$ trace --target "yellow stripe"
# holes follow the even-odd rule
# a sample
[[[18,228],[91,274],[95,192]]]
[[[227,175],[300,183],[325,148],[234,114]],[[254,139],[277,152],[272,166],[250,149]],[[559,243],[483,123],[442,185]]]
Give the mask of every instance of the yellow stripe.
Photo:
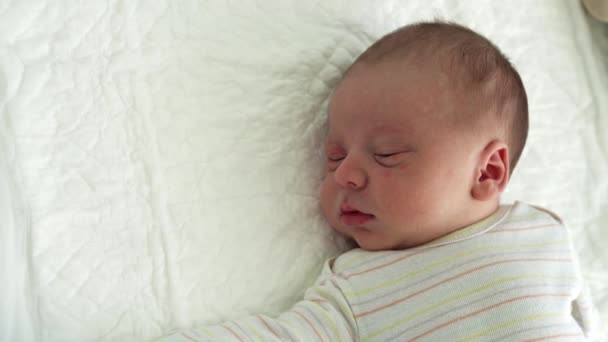
[[[472,341],[479,338],[490,334],[497,331],[516,324],[534,320],[542,318],[555,317],[566,316],[557,312],[552,314],[542,314],[532,315],[521,318],[515,319],[491,328],[474,335],[468,337],[463,339],[458,340],[458,342],[465,342]]]
[[[324,309],[318,302],[313,302],[321,309],[319,310],[314,310],[320,312],[324,317],[325,319],[330,325],[336,337],[337,335],[339,340],[341,342],[342,342],[342,340],[339,334],[338,329],[334,321],[329,316]]]
[[[323,290],[319,289],[316,290],[326,298],[331,298],[333,304],[338,306],[341,312],[339,313],[342,315],[349,313],[348,314],[352,315],[352,311],[350,308],[346,308],[341,301],[337,300],[334,296],[327,292]],[[354,317],[351,318],[354,320]]]
[[[576,279],[576,277],[563,277],[543,275],[521,275],[523,276],[505,277],[501,278],[476,288],[448,298],[416,312],[394,323],[371,334],[362,339],[361,342],[366,341],[410,321],[415,318],[425,314],[435,309],[437,309],[450,303],[462,298],[479,292],[488,289],[497,285],[511,281],[523,279],[562,279],[560,280],[569,279]]]
[[[341,268],[347,269],[351,268],[354,265],[366,259],[369,259],[372,254],[371,252],[365,251],[357,251],[357,255],[351,257],[350,260],[344,261],[340,260],[345,265]],[[378,254],[383,252],[376,252],[372,255],[374,256]],[[343,259],[346,257],[341,257],[339,258]],[[389,253],[384,252],[384,253],[388,255]]]
[[[244,324],[257,336],[257,337],[259,341],[263,341],[263,337],[260,334],[254,327],[247,323]]]
[[[301,330],[296,329],[289,323],[291,323],[287,318],[283,323],[283,324],[285,327],[284,329],[288,331],[288,335],[293,335],[298,340],[304,341],[305,339],[298,335],[297,333],[301,332],[299,331]],[[294,312],[288,312],[298,317],[297,318],[299,321],[300,317]],[[305,336],[304,336],[305,338],[307,337]]]
[[[201,331],[207,335],[207,336],[211,337],[215,337],[215,335],[209,330],[203,327],[199,327],[198,329],[194,329],[200,331]]]
[[[482,247],[450,256],[442,260],[432,264],[422,269],[405,274],[397,278],[372,287],[357,291],[347,292],[343,293],[347,296],[360,296],[395,284],[425,272],[427,272],[445,264],[461,259],[465,257],[485,251],[501,249],[505,250],[524,247],[530,247],[535,248],[563,244],[569,242],[566,240],[560,240],[551,242],[535,244],[507,245],[499,245]]]

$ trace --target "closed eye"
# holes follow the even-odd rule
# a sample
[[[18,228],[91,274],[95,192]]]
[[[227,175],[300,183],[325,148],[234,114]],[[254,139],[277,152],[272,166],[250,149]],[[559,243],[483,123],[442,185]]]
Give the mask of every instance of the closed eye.
[[[396,166],[401,163],[402,159],[403,161],[403,156],[407,153],[403,152],[398,152],[394,153],[380,153],[374,154],[374,157],[377,162],[381,165],[387,167],[391,167]]]
[[[340,157],[328,156],[327,159],[327,166],[328,170],[332,172],[336,170],[341,162],[344,158],[345,157]]]
[[[393,156],[398,154],[400,153],[389,153],[387,154],[375,154],[375,156],[384,158]]]

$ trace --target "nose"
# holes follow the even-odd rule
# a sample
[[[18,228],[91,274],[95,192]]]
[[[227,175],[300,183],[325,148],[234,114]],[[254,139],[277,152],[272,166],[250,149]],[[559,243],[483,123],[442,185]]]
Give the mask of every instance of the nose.
[[[364,169],[361,167],[359,165],[353,157],[347,156],[340,164],[334,172],[334,178],[337,183],[341,186],[353,190],[360,190],[366,187],[367,181],[367,175]]]

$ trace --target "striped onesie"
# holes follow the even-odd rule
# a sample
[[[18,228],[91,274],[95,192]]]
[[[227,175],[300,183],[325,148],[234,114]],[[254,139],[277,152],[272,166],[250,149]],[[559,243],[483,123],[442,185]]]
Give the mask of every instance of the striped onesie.
[[[514,205],[502,206],[491,216],[479,222],[417,247],[398,251],[369,251],[355,249],[326,261],[321,274],[312,287],[307,290],[303,300],[276,318],[258,315],[186,331],[177,332],[160,340],[169,341],[536,341],[554,339],[561,341],[579,341],[588,339],[593,325],[591,303],[583,290],[582,280],[567,231],[559,219],[550,212],[517,201]]]

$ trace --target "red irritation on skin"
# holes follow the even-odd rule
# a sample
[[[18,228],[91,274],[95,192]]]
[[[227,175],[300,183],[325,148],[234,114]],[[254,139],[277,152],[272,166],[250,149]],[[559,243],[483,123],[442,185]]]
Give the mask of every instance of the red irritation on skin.
[[[391,177],[391,170],[386,169],[388,170],[383,170],[382,173],[382,177],[385,179],[390,179]]]
[[[342,148],[334,144],[332,144],[327,147],[327,153],[330,158],[336,158],[343,157],[344,153],[345,155],[345,150]]]

